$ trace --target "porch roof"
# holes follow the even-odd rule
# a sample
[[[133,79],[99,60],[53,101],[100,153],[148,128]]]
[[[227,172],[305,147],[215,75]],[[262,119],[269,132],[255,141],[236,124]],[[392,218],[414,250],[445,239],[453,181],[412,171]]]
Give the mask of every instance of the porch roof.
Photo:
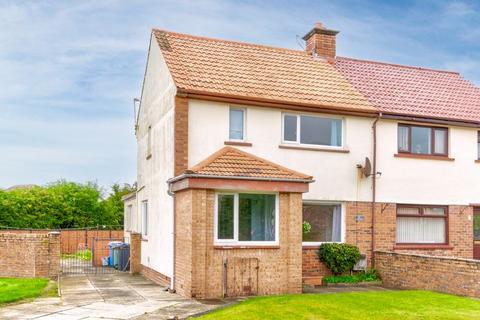
[[[173,185],[172,191],[188,188],[227,189],[262,190],[281,191],[304,192],[308,191],[308,184],[314,181],[312,176],[307,175],[287,168],[267,160],[235,148],[227,146],[214,153],[196,165],[187,170],[182,174],[167,181]]]

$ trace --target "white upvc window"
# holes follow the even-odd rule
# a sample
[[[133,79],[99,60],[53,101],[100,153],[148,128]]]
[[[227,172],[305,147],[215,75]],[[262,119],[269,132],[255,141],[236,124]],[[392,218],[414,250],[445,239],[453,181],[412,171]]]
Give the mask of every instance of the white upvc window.
[[[132,215],[133,207],[132,205],[128,205],[126,208],[124,220],[124,224],[125,228],[126,231],[130,231],[132,227],[132,222],[131,224],[132,219]]]
[[[282,143],[289,144],[295,144],[311,146],[318,146],[336,148],[343,148],[344,122],[341,117],[312,115],[308,114],[300,114],[284,113],[282,116]]]
[[[243,245],[278,245],[279,241],[279,206],[277,193],[268,193],[244,192],[240,193],[232,192],[218,192],[215,197],[214,234],[215,244],[226,245],[238,244]]]
[[[245,126],[246,111],[244,108],[230,107],[229,112],[229,140],[236,141],[245,141],[245,134],[246,124]]]
[[[343,243],[345,240],[346,219],[345,218],[345,206],[341,203],[317,201],[307,201],[303,202],[302,215],[303,226],[302,230],[303,246],[317,246],[323,243]]]
[[[148,225],[149,221],[148,212],[148,200],[144,200],[141,204],[142,219],[141,223],[142,222],[141,226],[142,226],[141,230],[142,236],[143,238],[147,237],[148,233]]]

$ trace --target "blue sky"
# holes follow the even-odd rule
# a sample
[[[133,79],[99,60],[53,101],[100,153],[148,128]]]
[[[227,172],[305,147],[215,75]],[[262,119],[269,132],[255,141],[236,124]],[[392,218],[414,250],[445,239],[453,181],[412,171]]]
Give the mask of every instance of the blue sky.
[[[96,181],[105,187],[115,182],[135,182],[136,152],[133,125],[132,99],[140,94],[151,27],[207,36],[300,49],[297,38],[309,31],[315,21],[321,21],[328,27],[341,31],[337,38],[337,54],[345,56],[458,71],[475,84],[480,86],[480,1],[422,1],[215,1],[211,0],[187,1],[126,1],[116,0],[48,1],[0,0],[0,188],[27,183],[43,184],[62,178],[81,182]]]

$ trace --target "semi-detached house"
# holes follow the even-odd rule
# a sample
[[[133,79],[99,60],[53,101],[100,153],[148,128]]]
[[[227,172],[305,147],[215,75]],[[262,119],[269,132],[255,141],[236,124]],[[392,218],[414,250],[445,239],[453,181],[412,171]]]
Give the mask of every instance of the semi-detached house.
[[[201,37],[154,29],[152,33],[136,128],[138,148],[138,188],[136,195],[126,200],[125,232],[141,232],[141,262],[143,274],[187,297],[208,298],[254,294],[301,293],[302,284],[319,284],[328,271],[317,258],[316,249],[323,242],[347,242],[359,247],[369,266],[374,265],[375,250],[414,252],[469,258],[474,256],[474,221],[480,222],[476,208],[480,201],[479,129],[480,125],[480,90],[457,73],[336,56],[336,32],[318,23],[304,36],[306,50],[295,50]],[[303,233],[303,225],[310,225],[310,232]]]

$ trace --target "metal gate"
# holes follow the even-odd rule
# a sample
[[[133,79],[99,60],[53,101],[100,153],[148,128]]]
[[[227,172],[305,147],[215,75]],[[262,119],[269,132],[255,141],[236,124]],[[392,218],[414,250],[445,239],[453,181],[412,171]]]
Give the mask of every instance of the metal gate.
[[[60,230],[60,249],[61,253],[60,266],[63,275],[68,275],[114,273],[127,270],[128,265],[121,265],[113,260],[114,256],[117,260],[121,257],[129,256],[129,252],[123,252],[130,249],[125,246],[120,246],[119,244],[124,242],[123,234],[123,230],[106,230],[84,229],[80,230],[77,229],[73,230]],[[117,242],[118,246],[116,248],[113,242]],[[112,247],[108,245],[112,243]]]
[[[258,295],[258,282],[259,258],[234,258],[230,258],[225,262],[226,270],[226,290],[225,295],[231,297]]]

